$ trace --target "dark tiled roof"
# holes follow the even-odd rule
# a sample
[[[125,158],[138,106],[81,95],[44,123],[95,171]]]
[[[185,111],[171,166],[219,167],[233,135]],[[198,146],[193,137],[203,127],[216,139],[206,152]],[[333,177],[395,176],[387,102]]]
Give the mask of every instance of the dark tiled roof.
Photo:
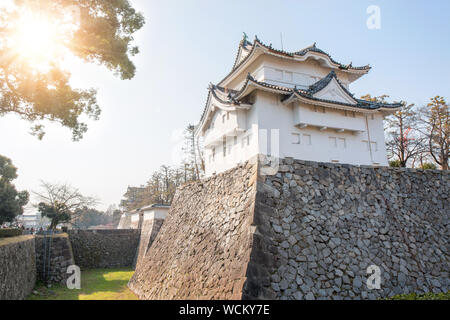
[[[310,86],[307,91],[311,96],[325,88],[332,80],[333,79],[335,79],[341,88],[342,89],[351,97],[354,98],[353,94],[350,92],[345,88],[337,77],[335,72],[331,71],[328,75]]]
[[[327,56],[333,64],[337,65],[338,68],[342,70],[364,70],[368,71],[372,68],[368,65],[359,67],[353,67],[352,63],[345,65],[336,61],[326,52],[316,47],[316,43],[299,51],[295,52],[288,52],[283,50],[275,49],[271,45],[266,45],[255,36],[253,44],[246,39],[241,40],[239,46],[238,52],[235,59],[232,69],[219,83],[221,83],[226,79],[239,67],[247,61],[248,57],[251,55],[252,51],[256,49],[258,45],[265,48],[270,50],[271,52],[275,53],[289,57],[302,56],[306,55],[309,52],[313,52],[321,54]],[[245,58],[238,62],[239,54],[244,46],[248,50],[250,46],[252,48]]]
[[[261,87],[277,91],[281,94],[286,96],[281,100],[284,101],[296,94],[304,98],[314,101],[335,104],[355,108],[370,110],[376,110],[380,108],[396,109],[402,106],[402,105],[398,103],[390,104],[374,102],[361,99],[354,98],[354,95],[343,86],[333,70],[328,75],[310,86],[305,90],[299,89],[296,87],[292,88],[270,84],[271,83],[262,82],[254,79],[249,73],[244,84],[240,90],[236,90],[226,89],[220,86],[211,84],[209,88],[208,97],[200,121],[202,120],[205,115],[210,95],[212,95],[219,101],[224,104],[234,105],[238,105],[242,103],[242,101],[235,98],[244,93],[249,84],[253,83]],[[335,78],[342,89],[351,97],[356,101],[356,104],[351,104],[332,100],[317,98],[313,96],[316,93],[326,87],[333,78]]]
[[[322,54],[328,56],[329,59],[335,64],[339,65],[339,68],[345,70],[351,69],[358,70],[368,70],[372,68],[368,65],[359,67],[353,67],[351,62],[347,65],[342,64],[333,59],[328,53],[316,47],[316,43],[314,43],[314,44],[310,46],[296,52],[295,53],[296,55],[303,56],[309,52],[314,52]]]
[[[236,54],[235,61],[232,68],[233,71],[236,67],[238,63],[238,60],[242,51],[242,49],[245,49],[250,51],[252,48],[253,44],[250,42],[245,38],[240,41],[238,50]]]
[[[353,95],[344,87],[342,85],[337,78],[339,85],[352,97],[353,97],[357,104],[352,104],[340,102],[332,100],[322,99],[314,97],[313,98],[313,94],[321,90],[330,82],[332,78],[336,76],[333,71],[324,78],[312,85],[306,90],[302,90],[297,88],[289,88],[270,84],[263,82],[258,81],[249,75],[247,76],[247,80],[243,87],[236,95],[242,92],[248,84],[249,82],[253,82],[261,86],[272,89],[280,91],[280,93],[287,96],[282,99],[282,101],[289,99],[292,95],[297,94],[301,96],[310,100],[347,106],[350,107],[363,109],[370,110],[375,110],[381,108],[390,108],[394,109],[403,106],[400,104],[386,104],[378,103],[360,99],[355,99]]]

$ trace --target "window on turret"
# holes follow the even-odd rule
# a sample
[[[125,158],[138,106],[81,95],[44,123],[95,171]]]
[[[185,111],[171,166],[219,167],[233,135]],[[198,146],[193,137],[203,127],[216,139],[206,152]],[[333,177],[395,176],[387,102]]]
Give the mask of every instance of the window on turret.
[[[378,151],[377,144],[377,142],[371,142],[371,147],[372,151]]]
[[[300,144],[300,134],[298,133],[291,133],[291,140],[292,144]]]
[[[329,137],[329,143],[330,147],[335,148],[337,148],[337,141],[336,137]]]
[[[326,113],[325,108],[326,107],[314,106],[314,112]]]
[[[284,80],[288,82],[292,82],[293,80],[293,73],[289,71],[285,71],[284,76]]]
[[[223,140],[223,157],[227,156],[226,155],[227,147],[226,142],[226,138],[224,135]]]
[[[311,139],[311,135],[309,134],[303,134],[302,136],[302,140],[304,145],[311,145],[312,143]]]
[[[355,118],[355,112],[353,111],[349,111],[345,110],[344,113],[345,116],[347,117],[351,117]]]

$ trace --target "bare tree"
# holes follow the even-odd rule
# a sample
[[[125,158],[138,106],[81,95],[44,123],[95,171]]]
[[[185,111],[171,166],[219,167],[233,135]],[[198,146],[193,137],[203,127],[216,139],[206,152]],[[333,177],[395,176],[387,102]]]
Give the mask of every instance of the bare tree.
[[[185,145],[183,148],[186,157],[184,163],[188,165],[193,167],[195,173],[194,174],[191,180],[198,180],[203,175],[205,166],[204,161],[203,154],[200,147],[199,143],[199,139],[195,137],[195,126],[190,124],[189,124],[185,131]]]
[[[70,223],[78,217],[83,208],[90,208],[94,207],[99,203],[96,198],[83,196],[78,189],[72,187],[66,184],[52,184],[47,182],[41,181],[41,192],[32,192],[39,203],[36,206],[43,217],[47,217],[52,220],[49,229],[54,230],[59,223]]]
[[[398,111],[386,118],[386,131],[388,134],[388,139],[386,145],[389,157],[398,160],[400,167],[406,167],[409,160],[414,160],[414,159],[424,152],[424,148],[423,148],[425,140],[416,130],[416,120],[417,122],[416,112],[413,108],[415,104],[408,104],[403,101],[399,102],[403,105],[402,109]]]
[[[422,125],[419,128],[426,139],[429,153],[436,163],[440,165],[443,170],[449,170],[450,144],[450,112],[449,107],[444,98],[440,96],[435,97],[430,99],[430,103],[426,106],[420,109],[420,121]]]

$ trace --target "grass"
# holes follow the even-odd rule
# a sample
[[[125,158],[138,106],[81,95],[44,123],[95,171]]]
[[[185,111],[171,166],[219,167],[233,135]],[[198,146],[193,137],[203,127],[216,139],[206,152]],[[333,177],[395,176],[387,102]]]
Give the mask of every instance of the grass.
[[[388,300],[450,300],[450,291],[449,291],[445,293],[436,293],[438,294],[433,293],[417,294],[418,293],[404,294],[398,295],[385,299]]]
[[[31,235],[23,235],[21,236],[12,237],[4,238],[0,238],[0,246],[16,243],[32,239],[34,237]]]
[[[52,285],[49,289],[42,284],[38,284],[31,295],[28,298],[28,300],[139,300],[132,291],[127,288],[127,284],[134,272],[133,269],[94,269],[81,272],[81,290],[74,289],[70,290],[66,286],[60,285]]]

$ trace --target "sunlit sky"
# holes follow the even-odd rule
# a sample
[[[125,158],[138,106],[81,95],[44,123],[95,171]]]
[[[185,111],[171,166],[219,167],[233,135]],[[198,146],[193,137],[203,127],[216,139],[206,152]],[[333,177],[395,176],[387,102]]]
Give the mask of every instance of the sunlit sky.
[[[331,1],[181,1],[131,0],[132,4],[145,15],[147,25],[134,36],[141,53],[133,59],[137,67],[136,77],[129,81],[122,81],[103,67],[73,63],[73,85],[84,88],[91,87],[98,88],[98,98],[102,111],[99,121],[89,122],[89,130],[81,141],[72,143],[70,131],[55,124],[47,124],[47,133],[42,141],[29,134],[30,124],[13,115],[0,118],[0,154],[10,157],[18,168],[19,177],[15,182],[18,189],[38,190],[41,179],[49,182],[68,183],[77,188],[84,194],[98,197],[101,201],[100,209],[106,209],[109,204],[118,204],[127,187],[145,184],[152,172],[163,164],[176,165],[179,159],[176,154],[180,133],[189,123],[197,124],[204,106],[209,82],[217,83],[228,73],[234,61],[238,45],[244,31],[252,41],[255,34],[264,42],[280,49],[281,32],[285,51],[295,51],[316,42],[318,47],[330,53],[335,60],[357,66],[369,63],[373,68],[370,73],[352,84],[350,89],[357,97],[369,92],[373,95],[389,94],[392,99],[403,100],[420,105],[426,104],[430,97],[440,95],[449,100],[450,42],[449,1],[379,1],[373,0]],[[370,30],[366,27],[367,7],[373,4],[381,8],[381,30]]]

